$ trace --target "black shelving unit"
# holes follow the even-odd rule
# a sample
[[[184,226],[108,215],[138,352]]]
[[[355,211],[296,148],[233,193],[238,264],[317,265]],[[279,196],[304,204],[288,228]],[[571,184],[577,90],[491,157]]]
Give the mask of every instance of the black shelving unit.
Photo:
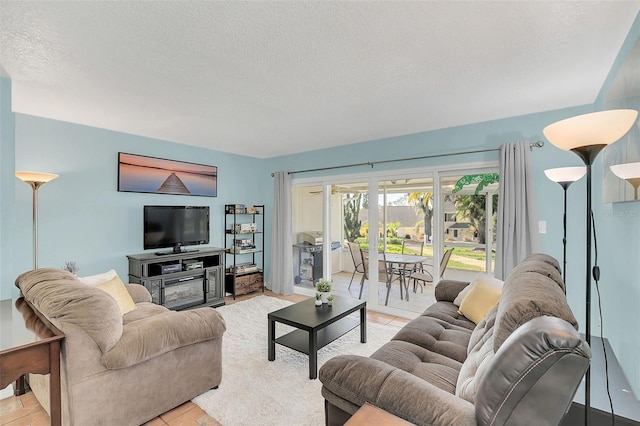
[[[225,274],[225,292],[232,295],[235,301],[236,296],[260,290],[264,291],[264,275],[263,271],[264,265],[264,205],[246,206],[242,204],[226,204],[225,209],[225,250],[227,258]]]

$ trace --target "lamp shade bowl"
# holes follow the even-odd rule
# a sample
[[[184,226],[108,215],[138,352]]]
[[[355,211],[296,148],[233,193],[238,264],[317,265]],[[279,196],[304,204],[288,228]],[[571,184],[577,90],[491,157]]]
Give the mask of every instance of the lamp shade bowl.
[[[633,162],[629,163],[617,164],[610,166],[611,171],[618,177],[622,179],[640,178],[640,162]]]
[[[580,179],[586,174],[586,169],[583,165],[578,167],[567,167],[548,169],[544,171],[547,178],[554,182],[560,183],[563,182],[574,182]]]
[[[625,180],[631,184],[634,190],[634,200],[639,200],[640,174],[640,162],[633,162],[631,163],[618,164],[610,166],[611,171],[618,177]]]
[[[36,183],[43,184],[48,182],[58,177],[58,174],[38,172],[26,171],[16,171],[15,176],[21,180],[27,183]]]
[[[608,145],[615,142],[627,133],[636,121],[638,115],[638,111],[631,109],[616,109],[590,113],[573,117],[556,122],[545,127],[543,130],[544,135],[552,144],[561,149],[566,150],[573,150],[577,148],[594,145]]]

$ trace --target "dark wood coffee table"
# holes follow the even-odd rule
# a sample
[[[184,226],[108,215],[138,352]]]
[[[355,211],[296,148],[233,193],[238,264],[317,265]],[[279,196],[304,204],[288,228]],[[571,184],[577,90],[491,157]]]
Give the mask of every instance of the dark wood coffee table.
[[[313,298],[292,305],[268,314],[268,361],[275,361],[275,343],[279,344],[300,352],[309,355],[309,379],[317,379],[317,351],[360,325],[360,341],[366,344],[366,302],[354,298],[334,296],[333,306],[324,305],[316,306]],[[280,322],[298,329],[277,338],[275,336],[275,322]],[[360,312],[360,321],[346,317],[359,310]]]

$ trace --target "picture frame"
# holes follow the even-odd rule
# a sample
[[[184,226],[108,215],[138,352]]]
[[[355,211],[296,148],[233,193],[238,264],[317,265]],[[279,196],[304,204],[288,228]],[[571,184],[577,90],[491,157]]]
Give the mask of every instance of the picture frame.
[[[208,165],[165,159],[129,153],[118,152],[118,192],[154,193],[159,194],[217,197],[218,166]]]

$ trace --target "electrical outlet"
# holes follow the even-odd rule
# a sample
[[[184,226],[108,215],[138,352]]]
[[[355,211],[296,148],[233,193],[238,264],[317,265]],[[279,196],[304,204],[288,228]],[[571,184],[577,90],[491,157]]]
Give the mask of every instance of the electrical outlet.
[[[546,234],[547,230],[547,222],[545,221],[539,221],[539,233],[542,234]]]

